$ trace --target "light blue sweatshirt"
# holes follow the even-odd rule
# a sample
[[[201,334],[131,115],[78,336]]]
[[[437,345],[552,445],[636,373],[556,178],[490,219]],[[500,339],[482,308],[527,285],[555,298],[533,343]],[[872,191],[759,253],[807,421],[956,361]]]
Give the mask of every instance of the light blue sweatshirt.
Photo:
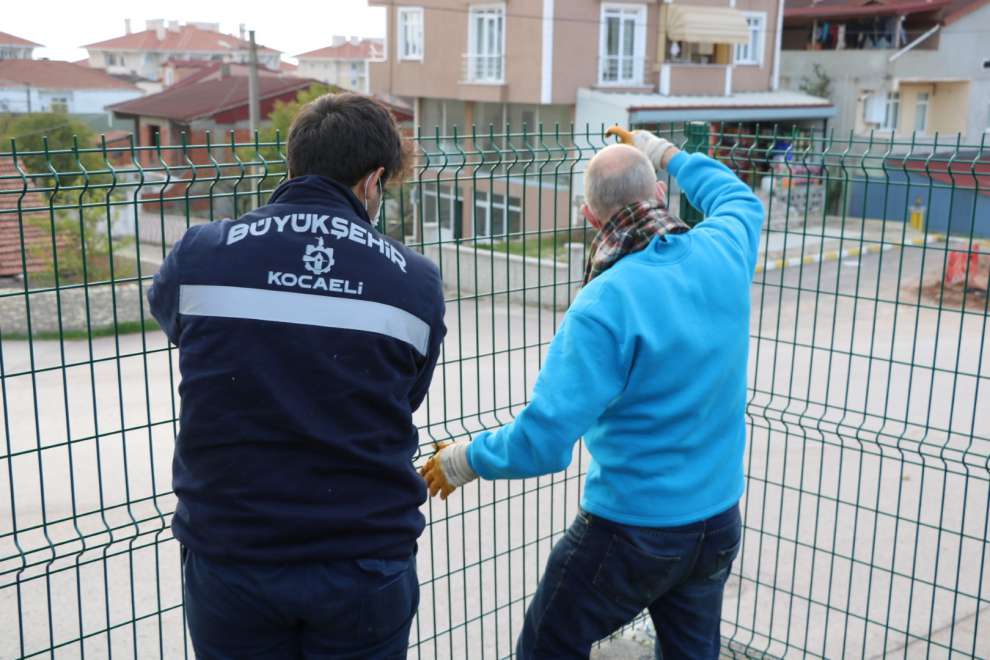
[[[682,525],[706,519],[734,505],[744,492],[743,464],[751,283],[764,213],[760,200],[727,167],[705,155],[680,153],[673,158],[668,168],[690,200],[706,218],[688,233],[655,238],[646,249],[626,256],[589,283],[576,297],[552,342],[528,404],[510,425],[476,435],[468,450],[468,460],[478,475],[487,479],[531,477],[563,470],[570,464],[575,443],[583,435],[591,457],[581,506],[590,513],[623,524],[658,527]]]

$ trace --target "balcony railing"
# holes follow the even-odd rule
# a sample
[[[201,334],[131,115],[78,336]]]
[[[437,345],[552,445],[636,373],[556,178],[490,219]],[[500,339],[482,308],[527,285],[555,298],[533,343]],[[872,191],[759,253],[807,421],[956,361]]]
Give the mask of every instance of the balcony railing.
[[[599,70],[598,83],[602,86],[635,87],[647,85],[645,77],[649,67],[649,61],[645,58],[617,55],[599,57]]]
[[[463,59],[462,81],[470,83],[491,84],[504,84],[505,66],[505,55],[464,54]]]

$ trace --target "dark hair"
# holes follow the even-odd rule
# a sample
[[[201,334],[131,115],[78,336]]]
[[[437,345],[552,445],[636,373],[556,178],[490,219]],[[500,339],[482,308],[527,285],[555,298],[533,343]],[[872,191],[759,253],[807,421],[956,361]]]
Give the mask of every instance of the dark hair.
[[[407,145],[404,144],[394,117],[384,104],[372,98],[353,93],[325,94],[304,105],[293,122],[288,135],[287,151],[289,176],[320,175],[348,186],[356,185],[364,175],[379,167],[384,167],[383,182],[389,182],[402,178],[407,162]]]

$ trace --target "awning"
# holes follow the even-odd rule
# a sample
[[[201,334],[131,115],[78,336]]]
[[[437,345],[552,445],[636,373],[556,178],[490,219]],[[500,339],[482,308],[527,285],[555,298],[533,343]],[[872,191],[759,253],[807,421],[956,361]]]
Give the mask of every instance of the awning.
[[[670,39],[676,41],[728,44],[746,44],[751,40],[745,16],[741,11],[733,8],[672,4],[667,6],[667,34]]]
[[[769,124],[788,121],[823,120],[835,116],[836,109],[829,100],[793,91],[737,93],[730,96],[666,96],[658,94],[630,94],[606,92],[580,88],[577,97],[576,122],[578,126],[619,125],[645,125],[691,121],[758,122]]]

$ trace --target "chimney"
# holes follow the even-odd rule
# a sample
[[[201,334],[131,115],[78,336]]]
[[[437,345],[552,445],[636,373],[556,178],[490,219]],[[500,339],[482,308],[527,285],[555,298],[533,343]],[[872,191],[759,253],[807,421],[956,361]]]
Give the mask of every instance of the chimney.
[[[174,21],[168,21],[168,31],[175,33],[180,32],[180,22],[176,20]]]
[[[244,23],[240,23],[239,26],[239,37],[241,41],[245,41],[246,39],[246,28]]]
[[[334,35],[332,39],[332,46],[339,46],[345,43],[347,41],[346,36]]]
[[[361,38],[357,36],[351,36],[350,40],[351,44],[356,45],[360,44]]]
[[[164,40],[165,36],[165,21],[162,19],[146,20],[146,30],[154,30],[159,41]]]
[[[129,35],[132,33],[131,20],[130,18],[126,18],[124,19],[125,29],[125,34]]]

